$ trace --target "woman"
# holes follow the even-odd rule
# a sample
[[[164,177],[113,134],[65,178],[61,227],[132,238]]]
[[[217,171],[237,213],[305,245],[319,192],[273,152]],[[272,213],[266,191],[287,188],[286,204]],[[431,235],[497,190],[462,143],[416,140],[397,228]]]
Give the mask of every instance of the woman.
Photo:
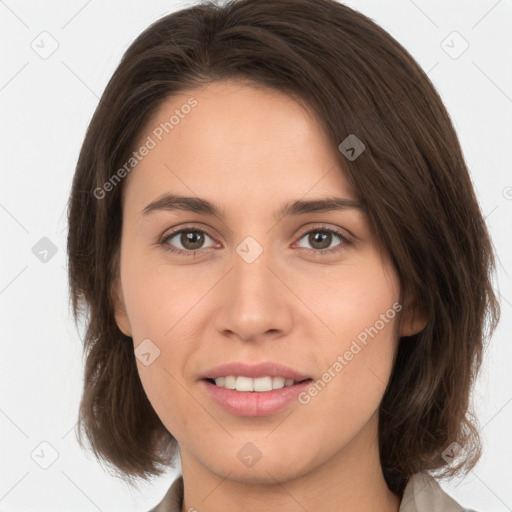
[[[161,474],[179,458],[182,471],[155,511],[307,510],[411,512],[460,509],[433,478],[470,471],[480,456],[480,440],[469,409],[471,389],[481,364],[483,344],[498,323],[499,307],[490,281],[494,267],[493,250],[453,125],[432,83],[406,50],[370,19],[333,0],[239,0],[222,6],[198,5],[166,16],[145,30],[128,49],[106,89],[91,122],[78,161],[69,204],[69,277],[75,317],[87,308],[86,373],[79,422],[95,453],[129,482]]]

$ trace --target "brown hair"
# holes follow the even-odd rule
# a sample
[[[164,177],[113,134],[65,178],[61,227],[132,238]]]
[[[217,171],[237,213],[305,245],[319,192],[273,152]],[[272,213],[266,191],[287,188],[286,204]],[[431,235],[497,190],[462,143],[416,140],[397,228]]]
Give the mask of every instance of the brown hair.
[[[99,460],[106,461],[126,481],[160,475],[174,460],[177,444],[149,403],[138,376],[132,340],[120,331],[114,318],[113,285],[117,277],[122,218],[123,179],[100,199],[96,193],[126,161],[148,120],[172,94],[221,80],[247,80],[294,96],[315,113],[335,149],[351,133],[364,142],[365,150],[355,161],[338,154],[349,181],[366,212],[379,241],[397,269],[403,293],[411,293],[429,321],[417,335],[400,339],[395,365],[379,410],[379,447],[384,476],[391,491],[401,495],[409,477],[417,471],[442,469],[442,477],[473,468],[481,455],[481,443],[469,403],[471,390],[481,365],[484,343],[497,326],[500,310],[491,282],[495,268],[493,249],[451,119],[428,76],[401,45],[371,19],[333,0],[235,0],[223,5],[201,4],[169,14],[152,24],[128,48],[106,88],[88,128],[76,168],[68,209],[69,279],[74,320],[86,312],[87,328],[84,341],[86,357],[84,390],[79,413],[79,442],[83,448],[82,429]],[[441,454],[453,441],[464,447],[467,456],[457,465],[449,464]]]

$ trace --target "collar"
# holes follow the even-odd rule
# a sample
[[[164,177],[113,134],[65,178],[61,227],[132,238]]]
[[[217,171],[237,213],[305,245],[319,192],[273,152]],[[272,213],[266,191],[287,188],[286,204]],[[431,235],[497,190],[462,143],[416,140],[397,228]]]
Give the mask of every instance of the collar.
[[[427,473],[420,472],[413,475],[409,480],[405,488],[399,510],[401,512],[476,512],[470,509],[465,509],[462,507],[442,489],[437,480]],[[174,481],[160,503],[149,512],[181,512],[183,498],[184,492],[182,475],[180,475]]]
[[[462,507],[442,489],[437,480],[427,473],[423,472],[418,472],[410,478],[405,488],[399,510],[399,512],[429,512],[433,511],[440,512],[476,512]]]

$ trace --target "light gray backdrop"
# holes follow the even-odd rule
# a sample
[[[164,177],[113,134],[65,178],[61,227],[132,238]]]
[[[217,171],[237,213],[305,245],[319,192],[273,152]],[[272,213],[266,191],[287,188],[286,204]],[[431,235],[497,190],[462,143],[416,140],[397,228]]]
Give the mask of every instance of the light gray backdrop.
[[[0,130],[1,152],[0,221],[1,225],[0,310],[1,341],[0,376],[0,511],[146,511],[160,500],[177,473],[173,472],[136,492],[108,475],[93,457],[80,450],[74,435],[83,372],[81,340],[67,309],[66,236],[66,204],[76,161],[85,131],[102,91],[128,45],[151,21],[193,2],[97,0],[45,1],[0,0]],[[512,0],[385,0],[350,0],[347,4],[372,18],[403,44],[426,70],[439,91],[455,123],[499,259],[499,281],[503,318],[490,346],[474,397],[486,450],[480,463],[466,479],[443,483],[444,488],[465,506],[484,511],[503,512],[512,510],[512,444],[510,436],[512,421],[512,345],[510,341],[512,303],[511,262],[512,178],[510,156],[512,138]]]

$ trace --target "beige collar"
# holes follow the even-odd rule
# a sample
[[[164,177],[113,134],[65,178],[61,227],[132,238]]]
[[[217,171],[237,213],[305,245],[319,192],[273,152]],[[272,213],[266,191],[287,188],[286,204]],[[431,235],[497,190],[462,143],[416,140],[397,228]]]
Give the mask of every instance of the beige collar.
[[[443,491],[438,482],[433,477],[426,473],[416,473],[409,480],[405,488],[399,511],[400,512],[476,512],[470,509],[463,509],[456,501]],[[183,479],[181,474],[172,484],[162,500],[157,506],[150,510],[150,512],[181,512],[183,496]]]

